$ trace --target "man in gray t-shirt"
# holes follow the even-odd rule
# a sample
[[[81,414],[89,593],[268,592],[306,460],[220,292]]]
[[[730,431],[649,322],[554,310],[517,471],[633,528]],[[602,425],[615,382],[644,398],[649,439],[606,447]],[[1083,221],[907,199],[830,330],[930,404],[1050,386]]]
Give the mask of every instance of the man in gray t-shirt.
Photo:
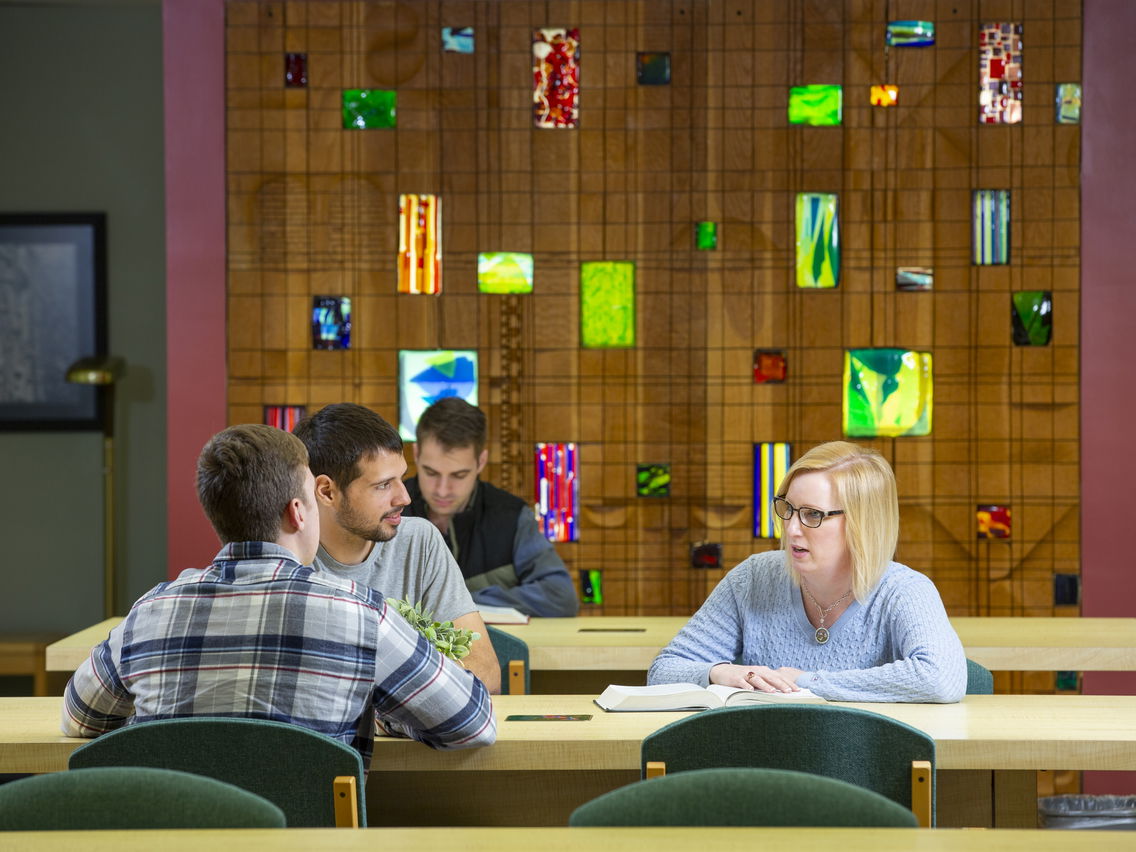
[[[494,694],[500,690],[500,669],[487,629],[466,587],[461,572],[438,531],[427,520],[401,516],[410,499],[402,479],[408,469],[397,430],[376,414],[363,406],[345,403],[325,407],[296,426],[294,434],[307,446],[320,516],[320,547],[313,565],[381,592],[385,596],[422,604],[435,619],[480,633],[464,663]]]

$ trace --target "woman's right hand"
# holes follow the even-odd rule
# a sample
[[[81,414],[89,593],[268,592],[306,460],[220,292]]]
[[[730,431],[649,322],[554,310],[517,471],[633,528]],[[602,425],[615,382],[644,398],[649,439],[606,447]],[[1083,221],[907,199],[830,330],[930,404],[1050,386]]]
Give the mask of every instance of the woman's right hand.
[[[800,691],[795,681],[798,670],[785,668],[777,670],[764,666],[745,666],[723,663],[713,667],[710,672],[710,682],[720,684],[734,688],[748,689],[766,692],[789,692]]]

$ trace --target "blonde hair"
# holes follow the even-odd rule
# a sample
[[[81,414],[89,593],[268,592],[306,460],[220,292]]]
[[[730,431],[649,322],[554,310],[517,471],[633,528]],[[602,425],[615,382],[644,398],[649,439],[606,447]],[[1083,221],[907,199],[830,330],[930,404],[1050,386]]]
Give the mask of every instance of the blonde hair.
[[[853,579],[853,594],[858,601],[864,601],[878,582],[895,553],[898,539],[899,521],[898,499],[894,473],[888,461],[876,450],[845,441],[834,441],[819,445],[808,451],[789,468],[777,491],[777,496],[784,497],[796,475],[810,472],[823,472],[829,475],[839,506],[818,508],[843,508],[845,521],[845,543],[851,555]],[[782,536],[782,547],[786,552],[786,567],[796,584],[801,581],[789,555],[787,539]]]

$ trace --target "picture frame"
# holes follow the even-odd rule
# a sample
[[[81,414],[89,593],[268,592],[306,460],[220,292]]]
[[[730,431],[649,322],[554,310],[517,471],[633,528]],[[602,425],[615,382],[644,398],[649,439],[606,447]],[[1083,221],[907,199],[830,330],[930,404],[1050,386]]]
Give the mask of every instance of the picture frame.
[[[67,369],[79,359],[107,355],[107,286],[106,215],[102,213],[0,213],[0,431],[62,430],[98,430],[102,429],[104,398],[98,387],[67,382]]]

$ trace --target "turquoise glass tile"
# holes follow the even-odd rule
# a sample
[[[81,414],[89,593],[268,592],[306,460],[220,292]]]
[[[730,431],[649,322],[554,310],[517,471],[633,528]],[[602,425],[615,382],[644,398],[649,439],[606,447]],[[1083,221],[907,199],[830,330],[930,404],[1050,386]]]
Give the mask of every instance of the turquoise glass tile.
[[[888,46],[905,47],[921,47],[935,45],[935,24],[930,21],[906,20],[888,21],[885,36],[885,42]]]
[[[463,54],[473,54],[475,50],[475,36],[473,27],[443,27],[441,31],[442,51]]]

